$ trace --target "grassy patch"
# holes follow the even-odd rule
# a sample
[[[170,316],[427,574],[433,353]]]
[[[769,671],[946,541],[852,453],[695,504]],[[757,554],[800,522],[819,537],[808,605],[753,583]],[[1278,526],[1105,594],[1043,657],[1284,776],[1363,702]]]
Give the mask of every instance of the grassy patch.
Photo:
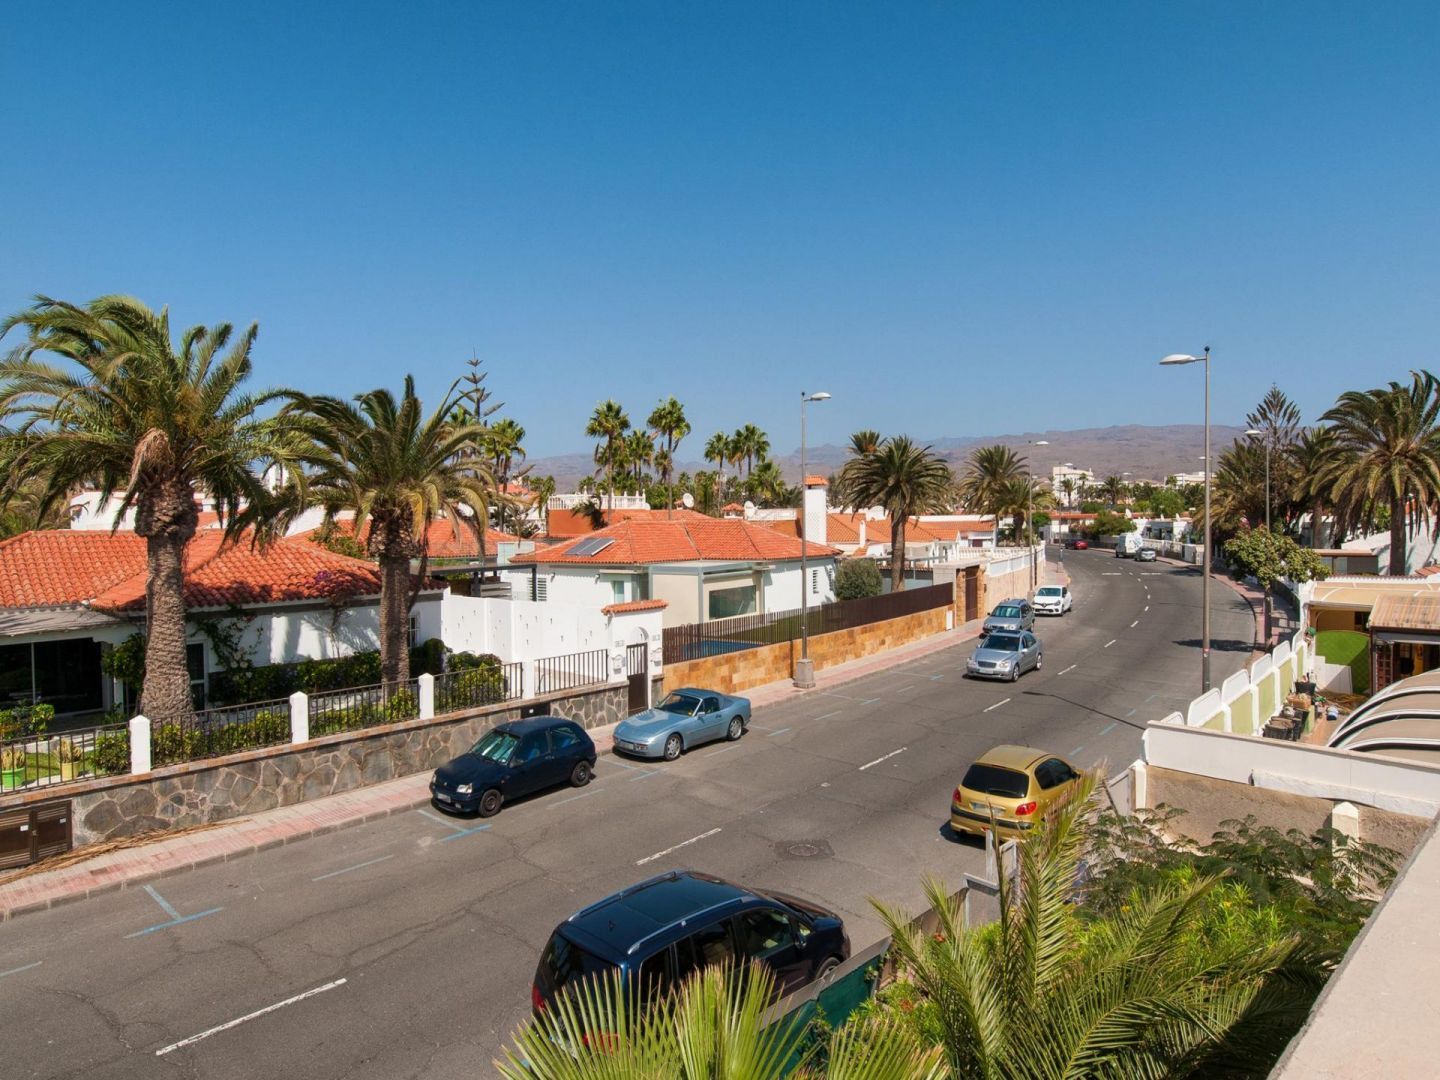
[[[1352,690],[1358,694],[1368,694],[1370,687],[1369,649],[1370,640],[1368,635],[1358,631],[1326,630],[1316,633],[1315,652],[1329,663],[1348,666],[1352,673]]]

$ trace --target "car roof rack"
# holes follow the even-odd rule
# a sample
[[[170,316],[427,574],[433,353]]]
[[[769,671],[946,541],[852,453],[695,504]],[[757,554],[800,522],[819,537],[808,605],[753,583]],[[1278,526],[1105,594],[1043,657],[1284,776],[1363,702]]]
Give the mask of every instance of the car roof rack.
[[[675,881],[688,872],[672,870],[644,880],[601,899],[572,914],[565,922],[572,923],[610,904],[661,882]]]
[[[692,921],[711,914],[729,906],[742,902],[747,899],[748,894],[733,897],[708,906],[681,919],[666,925],[638,939],[626,951],[627,955],[632,955],[643,945],[650,940],[675,929],[686,929]]]

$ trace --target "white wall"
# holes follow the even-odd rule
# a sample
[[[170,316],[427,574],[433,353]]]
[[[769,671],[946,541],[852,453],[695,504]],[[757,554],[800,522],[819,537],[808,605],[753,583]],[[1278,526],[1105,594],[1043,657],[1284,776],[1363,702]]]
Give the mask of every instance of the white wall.
[[[645,576],[622,572],[606,572],[602,570],[558,564],[539,568],[540,576],[548,576],[547,601],[597,608],[617,602],[612,583],[618,580],[624,584],[625,592],[622,602],[638,599]],[[516,595],[528,596],[524,586],[517,586]]]
[[[764,595],[764,610],[768,612],[798,609],[801,605],[801,572],[799,562],[776,563],[774,569],[764,572],[762,583]],[[819,571],[819,591],[807,593],[806,605],[813,606],[834,600],[835,562],[833,558],[808,560],[807,571]]]
[[[607,616],[597,607],[565,604],[554,601],[535,602],[459,596],[447,593],[441,606],[441,638],[451,650],[494,654],[505,662],[526,661],[603,648],[608,649],[660,638],[663,612],[656,610]]]

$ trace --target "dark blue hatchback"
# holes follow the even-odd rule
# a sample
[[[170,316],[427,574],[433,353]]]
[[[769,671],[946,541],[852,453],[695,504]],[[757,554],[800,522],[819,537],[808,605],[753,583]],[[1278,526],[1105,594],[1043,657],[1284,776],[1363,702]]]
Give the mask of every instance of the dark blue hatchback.
[[[773,972],[780,994],[787,994],[813,980],[826,978],[849,956],[850,944],[841,919],[833,911],[786,894],[756,891],[697,871],[675,871],[643,881],[577,912],[555,929],[539,962],[532,990],[532,1008],[538,1013],[565,988],[584,979],[619,971],[625,983],[647,1000],[684,980],[691,974],[708,966],[758,960]]]
[[[474,812],[485,818],[498,812],[505,802],[564,782],[580,788],[589,783],[598,756],[592,740],[576,722],[557,717],[543,716],[501,724],[482,736],[470,750],[435,770],[429,789],[436,804],[444,809]]]

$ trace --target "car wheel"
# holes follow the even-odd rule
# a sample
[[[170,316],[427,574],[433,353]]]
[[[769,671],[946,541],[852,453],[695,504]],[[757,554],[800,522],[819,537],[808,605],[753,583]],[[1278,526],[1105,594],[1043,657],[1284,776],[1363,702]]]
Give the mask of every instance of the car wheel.
[[[582,760],[576,764],[570,776],[570,784],[578,788],[586,786],[590,781],[592,777],[591,767],[589,763]]]
[[[828,986],[835,972],[839,967],[841,963],[839,958],[832,956],[823,961],[817,970],[814,981],[822,987]]]
[[[1034,670],[1038,671],[1042,669],[1043,663],[1043,655],[1037,655],[1035,664],[1034,666]]]
[[[744,732],[744,726],[740,717],[736,716],[730,722],[727,731],[727,739],[732,742],[740,739]]]
[[[683,749],[683,742],[679,733],[672,733],[665,741],[663,753],[664,759],[668,761],[673,761],[679,758]]]
[[[501,808],[503,800],[501,793],[496,789],[489,789],[482,795],[478,807],[478,816],[487,818],[495,815]]]
[[[1012,683],[1017,682],[1020,676],[1020,671],[1018,661],[1011,671],[1009,678]]]

